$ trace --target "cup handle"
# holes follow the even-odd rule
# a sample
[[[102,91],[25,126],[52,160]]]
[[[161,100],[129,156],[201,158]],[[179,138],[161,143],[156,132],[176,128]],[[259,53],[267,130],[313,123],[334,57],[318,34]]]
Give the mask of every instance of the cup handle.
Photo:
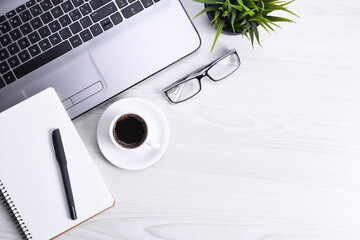
[[[144,143],[146,144],[146,145],[155,149],[159,149],[161,145],[160,144],[160,143],[152,141],[148,141]]]

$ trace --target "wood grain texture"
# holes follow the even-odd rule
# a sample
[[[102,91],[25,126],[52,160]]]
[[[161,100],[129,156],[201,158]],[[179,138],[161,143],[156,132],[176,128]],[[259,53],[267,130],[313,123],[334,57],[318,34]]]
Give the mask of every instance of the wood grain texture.
[[[202,47],[192,55],[74,121],[79,132],[117,202],[115,207],[62,236],[58,240],[158,240],[162,239],[177,240],[199,239],[204,240],[232,239],[241,240],[351,240],[360,239],[360,24],[360,9],[356,0],[339,1],[331,0],[298,0],[291,5],[291,9],[302,17],[296,24],[282,24],[276,35],[269,36],[262,30],[262,48],[255,46],[254,51],[246,39],[224,35],[220,36],[214,52],[209,54],[215,32],[211,28],[205,15],[193,20],[202,38]],[[114,101],[128,97],[140,97],[152,101],[164,111],[170,123],[171,137],[168,150],[159,162],[147,170],[131,172],[118,169],[105,160],[97,146],[95,133],[97,122],[105,109]],[[170,105],[160,92],[163,87],[187,73],[214,59],[228,48],[237,48],[242,60],[242,67],[233,75],[219,84],[204,80],[202,92],[192,100],[178,105]],[[17,234],[4,209],[0,207],[0,239],[19,239]],[[204,7],[189,0],[183,0],[184,7],[192,18]]]

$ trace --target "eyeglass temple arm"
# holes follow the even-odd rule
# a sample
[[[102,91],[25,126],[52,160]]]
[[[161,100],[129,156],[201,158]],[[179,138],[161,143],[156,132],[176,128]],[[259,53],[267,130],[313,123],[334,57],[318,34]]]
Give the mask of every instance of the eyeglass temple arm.
[[[213,64],[213,61],[212,63],[205,65],[207,66],[202,66],[202,67],[194,71],[182,78],[174,82],[168,86],[163,89],[164,93],[165,92],[174,87],[184,82],[185,82],[190,79],[197,78],[200,76],[201,76],[202,72],[203,72]]]
[[[168,86],[163,89],[164,93],[165,92],[177,85],[187,81],[187,80],[200,77],[203,73],[204,72],[210,68],[210,67],[218,62],[227,56],[234,53],[238,54],[237,53],[235,49],[232,49],[220,57],[208,64],[204,66],[203,66],[187,75],[184,77],[174,82]]]

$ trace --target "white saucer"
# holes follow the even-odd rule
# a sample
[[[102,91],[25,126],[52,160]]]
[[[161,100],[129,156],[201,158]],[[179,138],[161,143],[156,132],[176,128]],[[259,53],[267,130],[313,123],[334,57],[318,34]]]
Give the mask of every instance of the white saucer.
[[[99,120],[97,131],[97,141],[100,149],[105,158],[113,164],[118,167],[129,170],[139,170],[150,166],[160,159],[166,150],[169,142],[169,127],[167,119],[161,110],[155,105],[147,100],[136,98],[126,98],[116,102],[107,108]],[[160,148],[154,148],[144,143],[140,146],[134,149],[127,149],[114,145],[110,137],[109,130],[112,120],[121,113],[135,113],[141,116],[145,121],[148,127],[148,134],[146,139],[159,144]]]

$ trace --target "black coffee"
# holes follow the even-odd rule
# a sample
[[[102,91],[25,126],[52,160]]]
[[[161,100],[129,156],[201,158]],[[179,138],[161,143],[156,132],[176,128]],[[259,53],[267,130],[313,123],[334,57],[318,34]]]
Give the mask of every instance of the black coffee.
[[[135,114],[124,114],[118,118],[114,126],[113,131],[113,135],[118,144],[126,148],[135,148],[141,145],[145,141],[147,134],[147,126],[143,118]]]

